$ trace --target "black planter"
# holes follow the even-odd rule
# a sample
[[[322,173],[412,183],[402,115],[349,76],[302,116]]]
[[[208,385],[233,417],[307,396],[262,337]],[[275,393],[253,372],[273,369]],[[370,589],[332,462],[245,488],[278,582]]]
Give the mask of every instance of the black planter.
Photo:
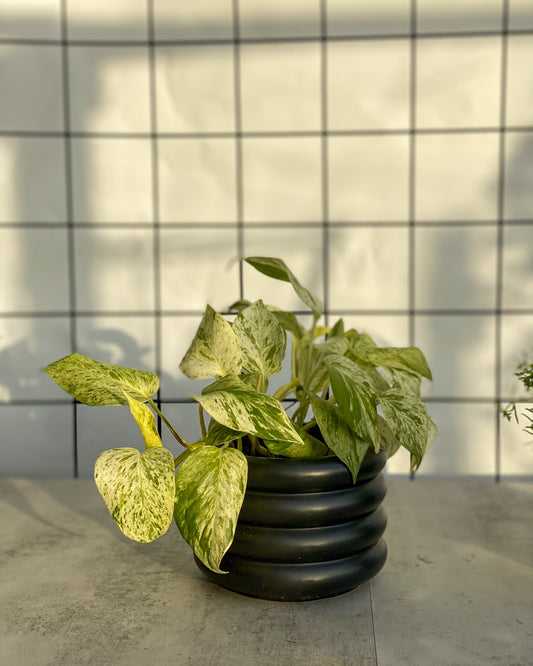
[[[221,563],[221,569],[230,573],[217,574],[208,569],[195,557],[196,564],[209,579],[226,588],[249,596],[280,601],[303,601],[339,595],[353,589],[377,574],[386,562],[387,550],[382,535],[387,523],[381,504],[386,492],[385,482],[382,472],[387,457],[385,452],[367,454],[354,487],[347,467],[336,457],[293,459],[248,457],[249,472],[247,490],[239,518],[234,541]]]

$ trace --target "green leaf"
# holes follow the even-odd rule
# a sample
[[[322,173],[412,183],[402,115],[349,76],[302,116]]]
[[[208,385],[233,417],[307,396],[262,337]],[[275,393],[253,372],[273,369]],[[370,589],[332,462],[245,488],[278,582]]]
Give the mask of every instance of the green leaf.
[[[136,421],[145,442],[146,448],[157,447],[162,447],[162,443],[156,426],[154,415],[148,406],[126,394],[125,394],[130,407],[130,411]]]
[[[239,450],[228,448],[223,449],[207,446],[192,452],[179,468],[176,477],[176,500],[174,514],[176,523],[182,535],[192,548],[199,559],[210,569],[217,573],[227,573],[220,569],[221,560],[233,541],[238,517],[245,494],[248,468],[245,456]]]
[[[303,287],[287,266],[283,260],[277,258],[261,257],[249,257],[244,260],[262,273],[272,278],[291,283],[298,296],[312,311],[317,320],[323,312],[323,303],[304,287]]]
[[[319,343],[315,344],[315,348],[322,354],[331,354],[331,353],[343,356],[348,349],[349,345],[347,340],[343,337],[337,337],[330,337],[323,343]]]
[[[395,389],[391,389],[380,396],[380,401],[384,416],[387,422],[399,443],[411,453],[415,468],[419,466],[425,452],[436,432],[436,427],[429,416],[425,406],[420,399],[403,393]]]
[[[417,373],[431,380],[432,376],[423,353],[416,347],[407,347],[403,348],[376,348],[365,352],[362,358],[366,361],[385,368],[393,368]]]
[[[279,401],[272,397],[258,392],[249,387],[236,376],[229,375],[215,382],[204,389],[201,396],[192,395],[215,420],[229,428],[266,439],[273,440],[279,440],[303,445],[303,441],[295,430],[292,423],[283,409]]]
[[[299,323],[296,317],[293,313],[283,311],[275,309],[272,309],[271,311],[273,315],[277,318],[279,322],[285,330],[293,334],[297,339],[301,339],[305,335],[305,330],[303,326]]]
[[[325,360],[328,370],[332,389],[341,413],[351,429],[362,439],[372,443],[376,452],[380,450],[380,438],[377,420],[377,396],[370,380],[366,373],[355,363],[346,357],[330,355]]]
[[[62,388],[80,402],[92,406],[115,405],[124,405],[128,404],[125,392],[131,397],[142,402],[150,398],[159,389],[159,379],[155,373],[103,363],[77,353],[74,353],[47,366],[44,371]]]
[[[126,447],[105,451],[96,460],[94,475],[96,484],[114,520],[125,535],[134,540],[145,543],[153,541],[166,532],[172,520],[175,493],[174,470],[174,461],[172,453],[165,448],[159,447],[149,448],[141,454],[137,449]]]
[[[354,433],[344,419],[339,409],[333,404],[317,397],[312,397],[312,407],[319,428],[328,446],[349,469],[355,484],[359,470],[369,448],[369,441],[364,441]]]
[[[397,388],[402,392],[416,397],[420,397],[421,380],[421,376],[418,374],[405,371],[394,368],[383,368],[382,370],[390,383],[392,388]]]
[[[338,337],[343,338],[344,338],[345,333],[344,332],[344,322],[342,318],[337,321],[328,334],[328,338]]]
[[[207,432],[206,444],[213,446],[218,446],[235,440],[243,436],[244,433],[229,428],[219,423],[215,420],[211,419]]]
[[[387,452],[388,457],[392,457],[396,453],[400,446],[400,444],[396,438],[394,434],[385,420],[382,416],[378,415],[378,424],[379,430],[381,437],[381,449]]]
[[[257,373],[266,376],[277,374],[281,369],[286,347],[286,335],[284,330],[275,315],[266,308],[263,301],[259,300],[240,312],[233,324],[233,329],[242,350],[243,368],[253,373]]]
[[[274,454],[286,457],[320,457],[328,454],[328,448],[323,442],[311,435],[301,427],[296,424],[293,425],[304,442],[304,447],[290,443],[272,440],[264,440],[264,444],[269,451]]]
[[[228,309],[229,312],[239,312],[241,311],[250,305],[251,305],[251,301],[250,301],[246,299],[239,299],[239,300],[233,303]]]
[[[230,324],[211,307],[208,305],[196,334],[188,350],[180,364],[180,370],[191,379],[208,379],[213,377],[239,373],[242,365],[242,356],[238,341]]]

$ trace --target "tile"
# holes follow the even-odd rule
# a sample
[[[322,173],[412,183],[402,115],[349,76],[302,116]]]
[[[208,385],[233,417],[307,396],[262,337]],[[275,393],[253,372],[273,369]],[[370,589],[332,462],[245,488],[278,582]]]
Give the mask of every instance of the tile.
[[[502,0],[417,0],[417,30],[422,33],[488,31],[501,29],[502,19]]]
[[[89,132],[116,132],[121,133],[150,131],[148,50],[147,46],[69,46],[69,84],[71,125],[72,131]]]
[[[244,131],[294,131],[319,130],[321,125],[320,76],[320,43],[315,41],[299,43],[270,43],[242,44],[240,51],[242,115],[242,127]]]
[[[522,399],[527,397],[523,385],[515,376],[516,366],[525,361],[533,361],[533,315],[529,314],[510,315],[504,314],[501,319],[501,373],[500,377],[502,398],[505,402],[510,399]]]
[[[506,137],[505,145],[504,188],[504,219],[513,219],[532,220],[533,190],[530,185],[533,177],[533,132],[510,133]]]
[[[533,291],[533,223],[526,226],[507,226],[504,231],[503,260],[503,287],[502,296],[504,308],[526,309],[531,307],[531,295]]]
[[[181,316],[163,315],[161,319],[162,340],[161,353],[161,365],[162,369],[161,376],[160,396],[162,400],[181,400],[188,399],[191,394],[200,394],[203,388],[212,382],[208,380],[191,380],[180,371],[179,366],[193,339],[203,316],[199,314],[194,316],[180,315]],[[166,414],[166,410],[161,411]]]
[[[403,136],[359,136],[355,137],[330,137],[328,142],[329,158],[329,212],[330,221],[337,222],[364,221],[406,221],[408,217],[408,138]]]
[[[351,0],[327,0],[327,30],[329,36],[344,36],[398,34],[408,34],[410,30],[410,0],[382,0],[378,3],[372,0],[359,0],[355,3]]]
[[[151,146],[149,139],[120,138],[80,138],[71,140],[72,168],[72,190],[74,222],[114,223],[151,222],[153,218]]]
[[[417,136],[416,145],[415,203],[416,211],[416,219],[420,221],[452,221],[497,220],[498,164],[498,134],[486,134],[431,135]]]
[[[76,324],[76,333],[79,352],[97,360],[118,365],[155,372],[155,316],[134,317],[126,316],[115,317],[107,315],[98,317],[78,317]]]
[[[111,3],[106,0],[71,0],[68,4],[68,33],[70,39],[79,40],[112,40],[118,42],[125,40],[146,40],[148,36],[148,14],[146,0],[115,0]]]
[[[178,46],[159,46],[156,51],[156,82],[158,130],[162,132],[230,132],[235,130],[234,89],[234,46],[226,45]]]
[[[192,402],[193,403],[163,404],[161,410],[176,432],[187,442],[192,443],[201,440],[202,437],[199,419],[199,412],[198,403]],[[174,437],[164,423],[162,425],[162,437],[163,445],[173,452],[176,458],[184,449]],[[209,422],[209,415],[204,413],[206,425],[208,426]]]
[[[158,144],[160,215],[162,222],[235,222],[237,214],[236,193],[236,148],[234,139],[188,139],[160,139]]]
[[[239,298],[239,278],[237,258],[237,236],[236,229],[219,229],[162,229],[160,234],[161,296],[161,305],[163,310],[204,311],[207,303],[217,310],[225,309]]]
[[[379,346],[384,347],[395,346],[400,347],[409,346],[409,318],[405,315],[383,315],[379,314],[373,315],[361,315],[342,315],[345,325],[345,330],[353,328],[360,333],[365,333],[371,336],[375,343]],[[338,316],[330,317],[330,325],[335,322]]]
[[[154,0],[154,17],[156,36],[158,40],[177,40],[181,41],[229,39],[233,37],[233,5],[232,0],[196,0],[192,2],[177,2],[173,0]]]
[[[415,307],[423,309],[490,309],[496,306],[497,227],[461,227],[455,226],[446,228],[428,228],[418,227],[415,232]]]
[[[329,255],[330,268],[329,285],[329,302],[331,308],[340,310],[363,309],[375,310],[392,309],[405,309],[408,305],[408,232],[406,228],[354,227],[350,228],[334,228],[330,230]]]
[[[75,236],[76,303],[78,309],[84,311],[151,311],[154,307],[153,231],[142,229],[98,229],[76,229]]]
[[[327,63],[328,107],[328,127],[332,130],[390,129],[408,128],[409,123],[409,93],[410,47],[409,40],[396,40],[332,41],[328,43]]]
[[[0,48],[0,89],[4,91],[0,108],[0,130],[39,131],[61,131],[63,127],[63,105],[61,48],[54,46],[3,44]]]
[[[3,445],[0,451],[0,476],[54,478],[74,477],[73,434],[73,407],[69,405],[23,406],[0,406],[0,417],[2,421],[2,439]],[[7,443],[9,443],[9,455],[7,451]]]
[[[432,371],[433,381],[423,386],[423,396],[443,398],[495,398],[495,326],[494,317],[490,315],[453,315],[429,316],[418,315],[415,319],[415,345],[422,349]]]
[[[486,127],[497,127],[500,121],[501,37],[457,37],[419,40],[417,44],[416,123],[419,128]]]
[[[127,406],[116,406],[92,407],[85,405],[77,405],[77,423],[78,471],[81,478],[92,478],[94,474],[94,467],[97,457],[103,452],[112,448],[127,447],[137,448],[142,452],[145,448],[141,433]]]
[[[0,284],[4,285],[0,292],[0,312],[69,311],[67,232],[61,229],[44,229],[40,228],[30,229],[0,228]]]
[[[18,0],[3,0],[0,9],[0,38],[17,39],[59,39],[61,31],[60,19],[61,5],[61,0],[26,0],[22,3]]]
[[[5,136],[0,138],[0,222],[66,222],[66,195],[65,152],[63,139],[27,137],[11,137]],[[30,190],[31,196],[26,195]]]
[[[533,7],[530,2],[530,0],[509,0],[509,28],[513,30],[533,29]]]
[[[267,256],[281,258],[304,286],[322,300],[323,296],[322,230],[318,228],[286,228],[266,229],[246,228],[244,236],[244,256]],[[260,273],[246,262],[243,266],[244,290],[244,298],[254,301],[261,298],[266,304],[273,305],[286,310],[308,311],[307,307],[302,303],[290,284],[273,279]]]
[[[504,479],[508,477],[524,477],[530,480],[533,475],[533,436],[530,431],[524,432],[525,427],[530,425],[530,419],[533,415],[533,402],[517,404],[518,418],[518,423],[513,419],[509,421],[502,417],[501,430],[501,473]]]
[[[293,138],[244,139],[242,143],[243,157],[243,178],[244,218],[245,222],[300,222],[319,221],[321,217],[321,147],[319,138],[291,137]]]
[[[66,356],[70,351],[70,321],[67,317],[41,318],[10,318],[0,319],[0,401],[52,399],[70,399],[42,370],[48,364]]]
[[[533,59],[533,35],[528,35],[510,35],[508,39],[507,74],[506,122],[510,127],[517,126],[533,126],[533,87],[524,83],[530,79],[531,69],[531,63]]]
[[[267,3],[262,0],[239,0],[239,16],[240,34],[245,39],[258,38],[316,37],[320,35],[320,0],[293,0],[289,4],[283,0],[271,0]]]

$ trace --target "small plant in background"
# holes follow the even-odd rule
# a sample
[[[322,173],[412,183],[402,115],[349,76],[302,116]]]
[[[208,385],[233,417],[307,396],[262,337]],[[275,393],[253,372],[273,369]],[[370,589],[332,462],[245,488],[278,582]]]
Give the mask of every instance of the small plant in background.
[[[523,361],[517,367],[514,374],[522,384],[526,392],[526,398],[533,400],[533,362]],[[502,414],[509,422],[514,418],[517,424],[521,423],[516,402],[512,402],[502,409]],[[533,408],[525,408],[521,416],[528,422],[523,429],[528,434],[533,435]]]
[[[341,318],[332,328],[317,325],[323,313],[322,303],[299,282],[282,260],[255,256],[245,260],[254,268],[273,279],[290,283],[312,315],[312,326],[306,331],[294,315],[262,302],[237,301],[229,310],[237,313],[232,324],[208,305],[195,336],[179,367],[192,380],[214,380],[198,394],[190,396],[199,404],[199,439],[189,443],[170,425],[153,398],[159,387],[159,378],[154,373],[111,365],[75,353],[48,366],[45,372],[78,401],[91,406],[128,405],[145,441],[145,452],[127,446],[104,451],[95,463],[95,482],[112,516],[125,535],[140,542],[151,542],[166,532],[173,517],[181,533],[204,565],[219,574],[221,561],[232,542],[247,483],[248,456],[285,457],[337,456],[350,470],[354,484],[366,452],[384,450],[391,456],[402,446],[410,452],[412,471],[418,468],[436,430],[420,397],[421,377],[432,378],[423,353],[417,348],[378,347],[369,335],[345,327]],[[290,381],[269,394],[269,378],[280,371],[286,354],[287,334],[291,335]],[[177,458],[163,445],[154,420],[157,413],[184,450]]]

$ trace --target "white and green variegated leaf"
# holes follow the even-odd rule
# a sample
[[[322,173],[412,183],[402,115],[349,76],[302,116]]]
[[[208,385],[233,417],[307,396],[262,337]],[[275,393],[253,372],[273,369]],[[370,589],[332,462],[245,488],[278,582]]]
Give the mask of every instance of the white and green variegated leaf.
[[[114,520],[125,535],[134,540],[145,543],[153,541],[166,532],[172,520],[175,492],[174,469],[174,461],[172,453],[164,447],[150,447],[141,454],[136,448],[123,447],[103,452],[96,460],[94,475],[96,484]]]
[[[354,433],[344,419],[339,409],[332,403],[317,397],[312,397],[312,403],[313,411],[320,430],[328,446],[335,454],[347,466],[351,473],[354,484],[355,483],[362,463],[370,446],[368,441],[364,441]]]
[[[322,354],[326,355],[331,353],[343,356],[348,350],[349,346],[348,341],[343,337],[338,337],[334,336],[329,338],[323,343],[315,344],[315,348]]]
[[[266,308],[260,299],[240,312],[233,323],[233,329],[242,350],[243,369],[266,376],[277,374],[281,369],[286,347],[286,335],[284,330],[275,315]]]
[[[242,373],[239,375],[239,379],[248,386],[255,390],[265,393],[267,392],[269,384],[269,378],[261,374],[257,373]]]
[[[390,383],[392,388],[397,388],[402,392],[416,397],[420,397],[421,381],[421,376],[418,374],[394,368],[382,368],[382,371]]]
[[[269,451],[274,454],[286,457],[320,457],[328,454],[328,448],[324,443],[310,434],[301,427],[296,424],[293,425],[304,442],[304,446],[294,444],[280,441],[264,440],[264,444]]]
[[[381,438],[381,449],[387,452],[389,458],[393,456],[397,452],[400,447],[400,444],[394,434],[385,420],[382,416],[378,415],[378,425]]]
[[[323,303],[304,287],[301,284],[287,266],[283,260],[277,258],[261,257],[249,257],[244,260],[262,273],[270,277],[290,283],[303,303],[307,305],[312,311],[317,320],[323,312]]]
[[[133,398],[127,394],[125,394],[130,407],[130,410],[132,415],[136,421],[145,442],[146,448],[157,447],[161,447],[162,445],[161,439],[157,429],[153,412],[150,409],[147,405]]]
[[[379,348],[369,349],[364,353],[363,360],[384,368],[393,368],[419,374],[431,380],[432,376],[426,360],[421,350],[416,347],[406,347],[404,348]]]
[[[235,440],[242,437],[245,433],[231,429],[219,423],[213,419],[211,419],[207,432],[206,444],[213,446],[218,446]]]
[[[248,468],[245,456],[236,449],[228,448],[220,449],[209,445],[192,452],[179,468],[176,477],[176,497],[174,515],[176,523],[183,537],[193,549],[195,554],[208,568],[217,573],[227,573],[220,569],[221,560],[233,541],[237,522],[246,489]]]
[[[201,396],[192,395],[215,420],[231,429],[260,437],[263,439],[284,441],[303,446],[303,442],[294,428],[292,423],[283,409],[279,401],[272,397],[258,392],[249,387],[236,376],[229,375],[215,382],[203,390]]]
[[[411,453],[415,468],[419,466],[428,446],[436,432],[436,428],[431,419],[423,402],[418,398],[403,393],[396,389],[391,389],[380,396],[381,407],[386,421],[399,443]]]
[[[341,413],[350,428],[362,439],[371,443],[377,453],[380,448],[380,438],[377,419],[377,396],[371,381],[366,373],[354,362],[347,357],[330,355],[325,360],[328,369],[332,390]]]
[[[100,362],[80,354],[74,353],[47,366],[44,371],[62,388],[80,402],[92,406],[117,405],[124,405],[128,404],[125,393],[137,400],[143,402],[149,399],[159,389],[159,379],[155,373]]]
[[[345,336],[344,322],[341,317],[333,326],[328,334],[328,338],[338,337],[343,339]]]
[[[346,337],[349,339],[350,347],[350,351],[357,357],[366,360],[366,354],[370,351],[377,348],[377,346],[370,336],[364,333],[361,334],[352,329],[346,333]]]
[[[242,366],[242,354],[235,334],[230,324],[211,307],[208,305],[195,336],[179,367],[186,376],[192,379],[204,379],[231,374],[238,374]]]

